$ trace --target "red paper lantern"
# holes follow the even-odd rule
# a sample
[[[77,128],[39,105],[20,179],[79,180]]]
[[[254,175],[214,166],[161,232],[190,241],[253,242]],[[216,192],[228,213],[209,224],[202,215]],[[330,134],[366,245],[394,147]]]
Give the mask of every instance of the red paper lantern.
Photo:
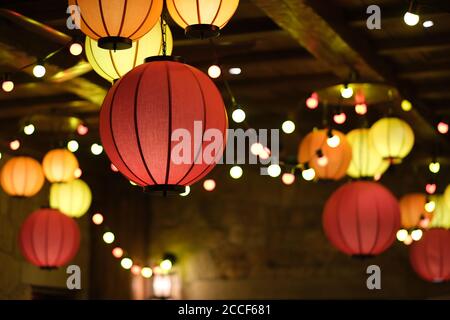
[[[64,265],[74,258],[78,250],[80,242],[80,232],[77,224],[73,219],[66,216],[59,211],[54,209],[45,208],[33,212],[24,222],[20,231],[20,246],[23,256],[31,263],[44,269],[53,269]]]
[[[390,191],[378,183],[366,181],[357,181],[343,185],[333,193],[326,203],[323,216],[323,227],[326,235],[332,244],[341,251],[349,255],[356,256],[373,256],[382,253],[392,244],[395,239],[397,230],[400,228],[400,209],[397,201]]]
[[[427,281],[434,282],[450,281],[450,231],[442,228],[434,228],[425,232],[422,239],[412,244],[410,251],[410,262],[415,272],[422,278]]]
[[[109,158],[116,168],[128,179],[150,191],[173,192],[184,192],[184,186],[190,185],[203,178],[215,165],[222,156],[226,138],[227,118],[225,107],[220,93],[209,77],[194,67],[175,61],[168,61],[169,57],[163,57],[164,61],[152,61],[135,68],[115,83],[105,98],[100,115],[100,132],[102,143]],[[189,135],[186,139],[176,139],[174,134],[183,132]],[[211,139],[207,135],[214,132],[221,136]],[[189,147],[180,152],[181,141]]]

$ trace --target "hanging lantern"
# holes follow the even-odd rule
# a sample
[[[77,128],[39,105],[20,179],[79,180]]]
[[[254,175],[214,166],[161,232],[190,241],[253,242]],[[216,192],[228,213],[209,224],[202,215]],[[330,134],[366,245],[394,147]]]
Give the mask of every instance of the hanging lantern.
[[[450,209],[450,183],[446,188],[444,192],[444,200],[448,208],[449,207]]]
[[[450,208],[445,201],[443,195],[433,195],[429,197],[432,202],[433,200],[435,204],[435,208],[433,214],[433,219],[431,220],[430,227],[433,228],[443,228],[450,229]]]
[[[401,214],[401,223],[402,227],[406,229],[410,229],[415,228],[419,226],[422,219],[426,219],[431,220],[433,215],[425,210],[426,200],[426,195],[419,193],[413,193],[405,195],[401,198],[399,202]]]
[[[96,40],[86,37],[85,47],[87,59],[96,73],[105,79],[111,82],[120,78],[125,74],[137,66],[143,64],[145,59],[150,56],[163,55],[163,38],[161,24],[157,23],[149,32],[141,38],[133,42],[131,49],[115,51],[103,49],[98,46]],[[173,43],[172,35],[168,26],[164,23],[164,27],[166,31],[166,52],[169,56],[172,53]]]
[[[326,235],[331,243],[339,250],[349,255],[356,256],[373,256],[382,253],[392,244],[396,237],[396,233],[400,226],[400,209],[397,201],[390,191],[378,183],[366,181],[356,181],[344,185],[337,189],[326,202],[323,217],[323,227]]]
[[[42,164],[44,173],[46,178],[52,183],[66,182],[75,179],[75,170],[79,168],[78,161],[74,154],[66,149],[55,149],[50,151],[44,156]]]
[[[78,218],[84,215],[88,210],[91,204],[92,196],[90,188],[83,180],[76,179],[69,182],[53,184],[50,189],[50,204],[51,208],[57,209],[69,217]]]
[[[3,189],[9,196],[25,197],[29,197],[33,196],[39,192],[44,184],[45,180],[41,165],[38,161],[30,157],[18,156],[20,157],[14,157],[7,161],[3,167],[0,174],[0,182]]]
[[[369,129],[356,129],[351,131],[346,135],[348,143],[349,143],[352,149],[352,159],[346,173],[351,177],[357,179],[363,179],[372,178],[376,176],[380,176],[389,168],[389,161],[384,160],[378,152],[377,152],[369,138]]]
[[[98,41],[98,45],[103,48],[112,50],[129,49],[132,45],[132,41],[136,40],[142,37],[151,30],[158,20],[161,15],[163,7],[163,0],[135,0],[131,1],[123,0],[101,0],[97,1],[87,0],[69,0],[69,6],[77,6],[78,10],[72,12],[72,20],[79,25],[80,30],[89,37]]]
[[[434,228],[425,232],[421,240],[412,244],[410,251],[410,262],[415,272],[422,278],[427,281],[436,283],[450,280],[450,231],[442,228]]]
[[[221,95],[209,77],[194,67],[174,61],[158,61],[154,60],[135,68],[114,84],[106,96],[100,114],[100,132],[102,143],[109,158],[116,168],[130,180],[150,191],[160,191],[164,193],[171,191],[181,193],[185,190],[184,186],[190,185],[203,178],[215,165],[222,155],[225,144],[227,124],[227,115]],[[161,57],[158,59],[170,59],[170,57]]]
[[[169,12],[174,21],[185,30],[186,36],[194,38],[208,38],[217,36],[220,34],[220,30],[227,24],[234,14],[239,4],[239,0],[226,0],[228,1],[218,0],[201,1],[191,0],[167,0],[166,4]]]
[[[308,163],[310,167],[314,169],[316,173],[316,177],[320,179],[333,180],[338,180],[345,176],[347,169],[348,168],[352,158],[352,150],[344,134],[336,130],[315,130],[308,134],[302,141],[299,147],[298,156],[298,161],[301,163]],[[336,139],[340,142],[331,146],[326,142],[330,140],[330,135],[332,139]]]
[[[23,256],[31,263],[44,269],[51,269],[60,267],[66,264],[73,259],[78,250],[80,242],[80,232],[77,223],[57,210],[45,208],[33,212],[24,222],[20,231],[20,246]]]
[[[370,129],[369,134],[370,139],[373,145],[380,155],[394,164],[399,163],[409,154],[413,147],[414,143],[414,133],[410,126],[403,120],[396,118],[383,118],[374,123]]]

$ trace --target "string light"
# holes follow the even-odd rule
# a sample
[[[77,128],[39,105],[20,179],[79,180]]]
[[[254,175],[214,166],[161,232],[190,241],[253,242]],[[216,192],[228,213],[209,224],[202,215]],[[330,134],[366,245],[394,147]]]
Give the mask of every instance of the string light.
[[[81,177],[82,176],[82,172],[81,168],[76,168],[78,169],[75,169],[74,173],[74,177],[77,179]]]
[[[131,268],[133,266],[133,262],[131,258],[126,257],[122,259],[120,263],[122,267],[123,268],[127,270]]]
[[[118,172],[119,171],[116,166],[112,163],[111,162],[110,167],[113,172]]]
[[[340,112],[340,113],[334,115],[333,117],[333,121],[338,124],[342,124],[345,123],[346,119],[346,114],[344,112]]]
[[[92,216],[92,220],[95,225],[101,225],[103,223],[104,219],[102,214],[98,213],[97,213]]]
[[[429,225],[430,221],[430,219],[426,217],[422,216],[421,217],[421,218],[419,222],[419,227],[424,228],[422,229],[427,229]]]
[[[259,156],[262,160],[266,160],[270,157],[271,153],[270,149],[266,147],[263,147],[263,149],[260,153]]]
[[[423,234],[423,231],[420,229],[416,229],[411,232],[411,236],[412,240],[417,241],[418,241],[422,238]]]
[[[431,20],[427,20],[423,22],[423,27],[428,28],[432,27],[433,25],[434,27],[434,22]]]
[[[303,171],[302,169],[302,176],[304,180],[308,181],[312,181],[315,177],[315,170],[307,165],[306,164]]]
[[[408,231],[404,229],[401,229],[397,231],[396,236],[398,241],[403,242],[407,239],[408,235]]]
[[[291,173],[284,173],[282,176],[282,182],[286,185],[292,185],[295,181],[295,175]]]
[[[321,151],[320,149],[316,151],[317,159],[317,164],[322,167],[323,167],[327,166],[328,162],[328,158],[323,154],[322,149]]]
[[[91,145],[91,153],[95,155],[100,155],[103,151],[103,147],[99,144],[95,143]]]
[[[264,147],[261,143],[256,142],[252,144],[250,148],[250,152],[254,155],[257,156],[261,154],[262,151],[263,153]]]
[[[425,205],[424,208],[426,212],[430,213],[434,212],[435,208],[436,208],[436,204],[435,201],[431,200],[428,200]]]
[[[152,277],[153,273],[152,269],[149,267],[143,267],[141,271],[141,274],[144,278],[148,278],[147,279]]]
[[[185,197],[190,194],[191,189],[190,186],[185,186],[185,191],[182,193],[180,193],[180,196]]]
[[[11,141],[9,144],[10,149],[14,151],[18,150],[19,149],[21,144],[19,140],[16,139],[16,140]]]
[[[205,190],[210,192],[214,190],[216,186],[216,184],[215,180],[211,179],[208,179],[204,181],[203,186]]]
[[[238,179],[242,177],[243,173],[243,169],[239,166],[233,166],[230,170],[229,172],[231,177],[234,179]]]
[[[404,15],[404,22],[409,26],[414,26],[418,24],[420,19],[420,16],[414,13],[408,12],[407,11]]]
[[[402,110],[406,112],[408,112],[412,110],[412,103],[409,101],[405,99],[406,100],[402,100],[401,105]]]
[[[118,247],[116,247],[112,250],[112,254],[115,258],[119,259],[123,256],[124,252],[122,248]]]
[[[76,129],[78,134],[81,136],[83,136],[87,134],[89,130],[87,126],[83,124],[79,124]]]
[[[134,182],[130,180],[129,179],[129,183],[133,186],[137,186],[138,185]]]
[[[435,193],[437,187],[435,183],[428,183],[425,188],[426,192],[431,195]]]
[[[346,99],[348,99],[352,97],[354,93],[353,89],[347,84],[346,84],[342,86],[340,90],[341,96]]]
[[[9,92],[13,91],[14,87],[14,82],[10,80],[6,80],[2,82],[2,90],[5,92]]]
[[[282,125],[282,131],[287,134],[290,134],[294,132],[296,127],[294,122],[290,120],[286,120],[288,121],[284,121]]]
[[[108,231],[103,234],[103,241],[108,244],[110,244],[114,242],[115,238],[115,237],[114,233],[113,233],[109,231]]]
[[[229,69],[229,73],[232,75],[240,75],[242,71],[241,68],[237,67],[233,67]]]
[[[75,140],[70,140],[67,144],[67,149],[70,151],[74,153],[75,152],[79,149],[79,143]]]
[[[160,265],[159,265],[161,269],[165,272],[169,272],[172,268],[173,264],[171,260],[167,259],[165,259],[161,261]]]
[[[217,65],[211,65],[208,69],[208,74],[211,78],[215,79],[220,77],[221,73],[221,68]]]
[[[32,72],[33,72],[33,74],[36,78],[40,78],[44,77],[46,73],[46,69],[43,65],[39,64],[35,65]]]
[[[307,98],[306,102],[306,106],[310,109],[316,109],[318,107],[319,103],[319,99],[318,94],[314,92],[309,98]]]
[[[268,175],[274,178],[279,176],[281,173],[281,167],[277,164],[271,164],[267,169],[267,171]]]
[[[25,135],[32,135],[35,131],[35,126],[32,124],[28,124],[24,126],[23,131]]]
[[[367,112],[367,104],[365,103],[359,103],[355,105],[355,112],[359,115],[365,115]]]
[[[437,126],[437,129],[439,133],[443,134],[447,134],[449,130],[449,124],[443,121],[440,121]]]
[[[232,117],[233,121],[237,123],[241,123],[245,120],[246,116],[245,111],[240,108],[233,110]]]
[[[79,43],[75,42],[71,44],[69,50],[72,55],[76,56],[80,55],[83,51],[83,46]]]
[[[412,237],[410,237],[412,236],[408,234],[406,238],[403,242],[405,245],[410,245],[413,241]]]
[[[437,161],[432,161],[429,165],[429,171],[435,174],[439,172],[440,170],[440,163]]]
[[[133,265],[130,270],[132,274],[136,276],[141,274],[142,267],[141,269],[141,267],[137,265]]]
[[[340,137],[338,135],[334,135],[332,132],[332,130],[329,130],[328,135],[327,141],[327,145],[332,148],[335,148],[339,146],[340,142]]]

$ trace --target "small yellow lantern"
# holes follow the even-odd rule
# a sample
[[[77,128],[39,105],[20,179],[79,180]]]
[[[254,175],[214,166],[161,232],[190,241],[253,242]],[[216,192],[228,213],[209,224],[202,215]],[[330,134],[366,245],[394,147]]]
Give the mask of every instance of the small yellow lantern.
[[[432,228],[443,228],[450,229],[450,208],[446,203],[444,199],[443,195],[432,195],[434,196],[430,196],[430,200],[435,202],[435,206],[433,218],[431,221],[430,226]]]
[[[39,192],[43,185],[45,180],[41,165],[38,161],[32,158],[23,156],[14,157],[7,161],[3,167],[0,174],[0,182],[3,189],[9,196],[24,197],[30,197]]]
[[[79,166],[77,158],[71,152],[66,149],[55,149],[48,152],[44,157],[42,164],[45,176],[48,180],[52,183],[66,182],[75,179],[75,171]]]
[[[444,192],[444,200],[448,208],[449,207],[450,209],[450,183],[446,188]]]
[[[52,184],[50,190],[50,204],[51,208],[58,209],[63,213],[70,217],[78,218],[84,215],[88,210],[91,204],[92,196],[90,188],[83,180],[76,179],[69,182]]]

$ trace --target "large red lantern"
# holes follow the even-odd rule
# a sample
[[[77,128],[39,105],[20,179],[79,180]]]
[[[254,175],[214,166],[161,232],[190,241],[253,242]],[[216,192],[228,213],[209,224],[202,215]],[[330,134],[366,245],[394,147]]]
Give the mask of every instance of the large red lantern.
[[[220,93],[210,78],[194,67],[175,61],[169,61],[170,57],[159,57],[132,70],[114,84],[105,98],[100,115],[100,132],[102,143],[109,158],[116,168],[130,180],[150,191],[169,192],[184,192],[184,186],[190,185],[203,178],[215,165],[222,156],[226,140],[227,118],[225,107]]]
[[[378,183],[366,181],[357,181],[343,185],[333,193],[326,203],[323,216],[323,225],[326,236],[335,247],[346,254],[354,256],[373,256],[382,253],[392,244],[396,237],[396,233],[400,226],[400,209],[397,201],[390,191]]]
[[[442,228],[432,228],[424,233],[422,239],[412,244],[410,251],[410,262],[415,272],[422,278],[427,281],[434,282],[450,281],[450,231]]]
[[[33,212],[24,222],[20,231],[20,246],[23,256],[31,263],[44,269],[53,269],[64,265],[74,258],[78,250],[80,242],[80,233],[79,228],[76,222],[59,211],[54,209],[45,208]]]

